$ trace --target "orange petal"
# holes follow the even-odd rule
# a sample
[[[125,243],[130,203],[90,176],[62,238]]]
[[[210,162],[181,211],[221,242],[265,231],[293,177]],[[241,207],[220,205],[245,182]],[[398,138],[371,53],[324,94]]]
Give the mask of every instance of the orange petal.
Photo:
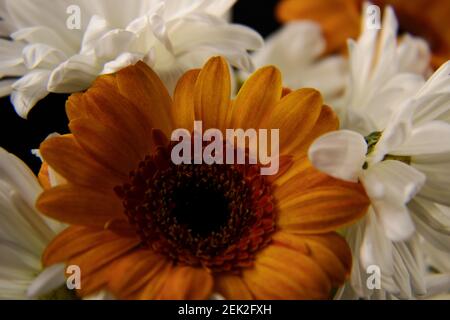
[[[75,119],[84,117],[86,116],[84,103],[82,97],[83,97],[83,93],[73,93],[68,99],[66,103],[66,113],[70,121]]]
[[[194,96],[195,86],[201,69],[194,69],[186,72],[178,82],[174,94],[174,99],[172,111],[172,116],[174,123],[174,128],[185,128],[191,132],[193,129],[193,124],[195,119],[194,104]]]
[[[144,116],[137,106],[113,89],[108,89],[95,87],[90,89],[85,93],[84,98],[85,103],[88,109],[88,116],[105,125],[116,129],[121,135],[126,137],[127,141],[132,141],[134,146],[138,151],[142,158],[149,153],[151,140],[149,138],[152,128],[151,123],[146,122]]]
[[[123,218],[108,220],[104,226],[104,230],[108,230],[120,236],[125,237],[135,237],[136,235],[136,231],[135,229],[124,216]]]
[[[370,202],[362,190],[337,186],[328,186],[308,190],[287,201],[283,201],[279,203],[279,215],[278,224],[281,229],[288,232],[306,234],[330,232],[353,222],[362,217],[366,212]]]
[[[81,271],[84,276],[94,273],[102,267],[107,265],[111,268],[110,264],[123,255],[125,256],[138,246],[141,242],[139,238],[123,238],[119,236],[115,239],[110,241],[105,241],[94,247],[74,257],[71,258],[66,262],[70,265],[75,265],[79,266]]]
[[[195,119],[203,121],[203,129],[205,130],[211,128],[223,128],[225,123],[228,108],[230,103],[231,87],[231,82],[228,64],[223,57],[214,57],[208,61],[199,74],[196,83],[194,93]]]
[[[75,226],[71,226],[58,235],[48,246],[45,251],[42,258],[44,267],[57,263],[65,263],[68,265],[76,265],[80,267],[81,273],[81,286],[80,295],[85,296],[94,293],[100,289],[104,289],[109,278],[114,276],[111,272],[111,263],[124,257],[140,243],[140,238],[123,238],[109,231],[105,231],[100,229]]]
[[[316,123],[304,140],[297,148],[293,151],[294,155],[302,155],[307,153],[310,146],[316,139],[326,133],[340,129],[339,128],[339,120],[336,113],[328,106],[323,106],[320,114],[318,119]]]
[[[317,121],[321,112],[323,100],[320,93],[314,89],[300,89],[289,94],[280,101],[274,109],[272,113],[262,125],[263,128],[272,129],[279,129],[280,139],[279,143],[280,147],[280,154],[291,154],[303,141],[310,133]]]
[[[138,299],[143,300],[151,300],[158,299],[162,292],[164,288],[166,283],[170,278],[174,269],[173,263],[169,262],[170,263],[166,263],[162,270],[159,270],[155,276],[140,293],[138,296]]]
[[[352,259],[350,248],[342,237],[335,233],[331,233],[319,235],[313,235],[309,236],[301,235],[296,235],[283,232],[278,232],[273,237],[274,243],[299,251],[311,257],[327,274],[333,286],[339,286],[343,284],[351,271]]]
[[[111,278],[111,270],[108,265],[102,267],[93,274],[85,275],[81,271],[81,289],[77,290],[77,294],[82,297],[86,297],[90,295],[95,294],[107,287],[108,280]]]
[[[113,90],[118,92],[118,88],[117,79],[115,74],[105,74],[107,75],[102,75],[96,78],[93,83],[92,82],[91,88],[95,88],[108,89]]]
[[[161,129],[169,137],[173,127],[170,115],[170,110],[172,101],[164,85],[155,72],[143,62],[138,62],[136,65],[128,67],[119,71],[116,75],[117,82],[120,93],[129,100],[134,102],[145,118],[146,122],[150,123],[153,128]]]
[[[279,157],[279,169],[277,173],[276,174],[271,176],[267,176],[267,181],[271,183],[275,183],[279,178],[287,173],[294,163],[294,162],[291,156],[288,156],[284,155]]]
[[[311,258],[296,251],[283,246],[271,245],[265,249],[257,256],[254,268],[243,270],[243,278],[248,287],[256,299],[284,299],[288,300],[297,299],[324,299],[328,297],[331,289],[331,285],[327,276],[317,263]]]
[[[309,189],[330,183],[334,180],[332,178],[314,168],[305,155],[304,157],[295,161],[286,173],[278,178],[275,182],[276,188],[274,192],[275,197],[281,202],[287,201],[294,197],[296,197],[303,192]]]
[[[111,277],[108,287],[111,293],[112,293],[119,298],[131,298],[137,296],[150,281],[162,271],[168,262],[165,258],[156,254],[150,250],[139,250],[123,258],[117,263],[113,267],[111,271],[111,275],[121,275]]]
[[[44,189],[49,189],[51,188],[51,184],[50,180],[48,164],[45,161],[41,166],[41,167],[38,174],[38,180],[41,185],[43,188]]]
[[[246,80],[239,92],[233,106],[229,128],[240,128],[244,129],[255,128],[259,128],[264,117],[270,114],[272,110],[281,98],[283,88],[281,74],[279,70],[274,67],[265,67],[258,70]]]
[[[119,176],[116,172],[101,165],[88,155],[78,144],[72,134],[48,139],[41,144],[40,151],[45,161],[49,163],[53,169],[65,178],[71,183],[87,187],[94,187],[98,189],[111,190],[117,185],[121,184],[126,178],[126,176]]]
[[[102,227],[110,220],[124,217],[122,204],[118,197],[114,195],[112,189],[109,194],[101,191],[70,185],[63,185],[44,191],[37,200],[36,206],[40,211],[48,216],[60,221],[71,224]]]
[[[164,285],[157,299],[168,300],[201,300],[209,298],[212,292],[213,286],[213,278],[211,274],[204,269],[185,266],[178,266],[174,267]]]
[[[229,274],[218,274],[215,279],[215,290],[220,294],[227,300],[252,300],[253,298],[252,294],[245,283],[240,276]]]
[[[118,175],[122,177],[128,177],[129,172],[136,168],[138,164],[143,158],[132,136],[125,136],[112,127],[93,121],[82,119],[78,119],[71,122],[69,126],[77,141],[84,150],[87,153],[96,161],[107,168],[114,171]]]
[[[47,247],[42,257],[43,266],[47,266],[62,262],[66,262],[70,259],[80,255],[101,245],[123,239],[121,236],[109,231],[96,228],[80,226],[70,226],[55,237]],[[133,240],[139,240],[137,236]],[[128,237],[126,241],[131,240]]]

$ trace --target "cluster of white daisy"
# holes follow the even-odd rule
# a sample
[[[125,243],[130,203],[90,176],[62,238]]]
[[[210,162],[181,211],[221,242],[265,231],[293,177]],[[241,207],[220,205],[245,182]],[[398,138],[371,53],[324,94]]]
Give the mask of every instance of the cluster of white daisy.
[[[353,251],[354,265],[350,283],[341,293],[346,298],[353,296],[371,298],[421,298],[449,292],[450,280],[450,178],[450,62],[445,63],[432,76],[427,78],[430,54],[426,43],[422,40],[406,35],[403,39],[397,40],[398,25],[393,10],[387,6],[381,30],[371,30],[363,20],[364,29],[358,41],[349,40],[349,76],[343,97],[334,104],[340,117],[342,130],[321,136],[309,149],[309,158],[318,169],[334,177],[348,181],[361,181],[371,201],[371,206],[364,220],[344,231]],[[367,284],[367,267],[378,265],[382,273],[380,290],[369,290]],[[435,255],[448,262],[442,264],[434,264]]]
[[[236,0],[129,0],[125,6],[121,0],[73,0],[69,1],[27,0],[0,0],[0,35],[10,39],[0,39],[0,86],[0,97],[10,95],[16,112],[24,118],[35,104],[50,93],[71,93],[86,89],[98,75],[111,73],[142,60],[151,66],[164,81],[170,92],[173,90],[179,77],[187,70],[202,66],[206,59],[214,55],[220,55],[226,57],[232,65],[238,68],[251,71],[252,63],[246,51],[258,49],[264,41],[256,32],[244,26],[228,23],[225,16]],[[72,11],[67,8],[79,8]]]
[[[407,35],[399,38],[397,21],[393,10],[387,6],[380,30],[365,27],[357,41],[348,40],[349,56],[322,56],[326,45],[319,26],[312,22],[297,22],[288,24],[266,40],[264,47],[260,36],[249,28],[229,23],[224,16],[236,0],[130,0],[125,7],[120,0],[58,0],[0,0],[0,62],[0,97],[9,95],[18,114],[25,117],[33,106],[51,92],[70,93],[86,89],[98,75],[114,72],[141,59],[152,66],[171,91],[184,71],[201,66],[211,55],[222,55],[239,70],[238,77],[245,77],[253,67],[274,64],[282,71],[284,84],[291,88],[312,87],[320,90],[339,116],[342,130],[329,133],[318,139],[309,149],[309,158],[316,168],[338,179],[362,183],[371,201],[369,212],[363,220],[342,231],[351,247],[354,259],[352,275],[349,281],[337,294],[337,298],[397,299],[426,298],[450,293],[450,61],[433,73],[429,66],[430,50],[424,40]],[[40,256],[44,247],[63,226],[41,217],[34,207],[34,202],[41,189],[37,181],[20,160],[5,152],[0,151],[0,256],[9,256],[0,262],[0,298],[36,297],[60,285],[62,273],[59,265],[40,274]],[[81,29],[74,32],[66,27],[66,8],[74,4],[81,9]],[[370,288],[367,284],[370,266],[377,266],[381,272],[381,288]],[[251,57],[248,50],[257,50]]]

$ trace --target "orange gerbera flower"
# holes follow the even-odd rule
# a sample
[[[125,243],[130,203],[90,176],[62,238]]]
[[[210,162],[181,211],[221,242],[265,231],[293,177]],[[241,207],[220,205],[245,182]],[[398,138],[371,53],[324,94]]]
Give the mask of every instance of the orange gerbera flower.
[[[351,255],[347,244],[334,230],[361,217],[367,209],[369,203],[361,185],[341,182],[316,171],[307,160],[306,151],[313,140],[324,133],[338,128],[338,120],[330,108],[323,105],[320,93],[312,89],[302,89],[282,96],[281,74],[273,66],[260,69],[245,83],[234,101],[230,100],[231,85],[228,64],[221,58],[212,58],[202,70],[190,70],[180,79],[172,100],[156,74],[144,62],[128,67],[113,75],[100,76],[87,92],[72,95],[68,100],[67,109],[72,134],[49,139],[40,146],[44,160],[68,182],[47,190],[38,198],[37,207],[48,216],[73,225],[59,235],[48,247],[43,257],[44,266],[62,262],[80,266],[82,273],[82,288],[79,293],[84,296],[105,287],[120,299],[204,299],[216,292],[229,299],[299,299],[328,298],[331,289],[343,284],[351,268]],[[169,158],[171,145],[167,138],[175,128],[192,130],[194,119],[203,121],[205,128],[280,128],[280,170],[276,176],[261,176],[257,165],[174,165]]]
[[[364,0],[280,0],[277,10],[277,15],[280,21],[285,22],[301,19],[313,20],[321,24],[325,36],[327,40],[328,52],[334,52],[338,50],[345,50],[347,38],[357,38],[360,30],[362,5]],[[432,65],[436,68],[450,58],[450,19],[450,2],[439,0],[374,0],[370,2],[382,7],[386,5],[392,5],[399,20],[401,30],[422,37],[427,40],[433,52]]]

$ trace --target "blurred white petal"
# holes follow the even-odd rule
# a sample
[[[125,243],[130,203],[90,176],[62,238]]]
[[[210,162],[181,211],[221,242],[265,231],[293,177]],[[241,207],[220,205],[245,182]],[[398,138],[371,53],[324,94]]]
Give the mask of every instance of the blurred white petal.
[[[46,70],[41,70],[37,69],[28,73],[13,84],[13,91],[11,95],[11,101],[16,111],[21,117],[26,118],[29,112],[36,103],[40,100],[47,96],[49,93],[47,90],[47,83],[50,77],[50,72]]]
[[[388,238],[393,241],[400,241],[408,239],[414,233],[414,227],[406,205],[419,191],[425,182],[425,177],[422,173],[403,163],[389,160],[375,165],[362,173],[360,178],[370,199],[375,211],[381,222]]]
[[[358,182],[358,176],[362,169],[365,159],[367,151],[367,144],[363,137],[359,134],[348,130],[342,130],[328,133],[318,138],[311,146],[308,153],[309,158],[312,164],[319,170],[333,177],[347,181]]]
[[[450,123],[446,123],[441,121],[431,121],[413,129],[410,136],[398,147],[391,150],[391,154],[400,155],[411,156],[427,154],[433,154],[450,152]]]
[[[65,275],[65,264],[55,264],[45,269],[36,277],[27,290],[27,294],[28,298],[32,299],[36,299],[44,295],[49,293],[65,284],[66,280]]]

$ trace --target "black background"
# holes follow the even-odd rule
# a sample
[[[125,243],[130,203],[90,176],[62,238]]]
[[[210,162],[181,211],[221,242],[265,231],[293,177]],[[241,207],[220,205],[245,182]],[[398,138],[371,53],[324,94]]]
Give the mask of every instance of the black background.
[[[36,172],[38,171],[41,163],[35,156],[31,154],[31,149],[38,148],[40,143],[50,134],[56,132],[63,134],[68,132],[67,123],[67,118],[65,114],[65,101],[69,95],[51,94],[39,102],[30,112],[27,120],[20,118],[15,112],[8,97],[0,98],[0,146],[13,153],[22,159]],[[258,31],[262,36],[266,36],[279,27],[274,16],[274,7],[278,0],[239,0],[234,8],[233,22],[247,25]]]

